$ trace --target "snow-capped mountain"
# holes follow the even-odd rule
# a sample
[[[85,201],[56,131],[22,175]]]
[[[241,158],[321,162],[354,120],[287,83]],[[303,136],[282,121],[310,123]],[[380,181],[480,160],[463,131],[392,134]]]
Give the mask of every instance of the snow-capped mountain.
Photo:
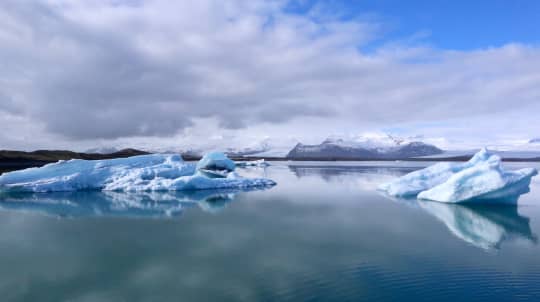
[[[266,138],[262,140],[248,145],[243,147],[229,147],[223,150],[224,152],[231,156],[249,156],[260,153],[268,151],[272,148],[272,143],[270,138]]]
[[[118,152],[121,149],[119,149],[115,147],[97,147],[95,148],[88,149],[84,152],[88,153],[107,154]]]
[[[154,147],[145,149],[157,153],[179,153],[184,155],[197,156],[201,156],[210,151],[220,151],[225,153],[230,156],[239,157],[243,156],[262,157],[285,157],[290,150],[299,142],[296,138],[280,137],[276,138],[270,137],[256,138],[234,137],[219,137],[217,136],[204,139],[187,139],[179,143],[175,143],[174,145]]]
[[[433,155],[442,153],[443,151],[435,146],[418,141],[416,137],[412,139],[408,138],[400,138],[389,135],[371,135],[369,136],[360,136],[348,138],[332,136],[317,145],[306,145],[299,143],[287,154],[287,157],[293,159],[326,159],[330,158],[337,159],[394,159],[415,157]]]

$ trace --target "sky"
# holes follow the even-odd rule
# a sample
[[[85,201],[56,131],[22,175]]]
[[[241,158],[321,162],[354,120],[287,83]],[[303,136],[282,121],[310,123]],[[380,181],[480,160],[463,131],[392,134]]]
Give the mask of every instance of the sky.
[[[388,133],[400,136],[417,136],[446,149],[470,148],[485,145],[519,145],[540,134],[540,1],[430,1],[220,0],[176,1],[154,0],[124,0],[90,1],[55,0],[33,1],[4,0],[0,4],[0,149],[69,149],[82,151],[93,148],[130,147],[154,150],[183,150],[198,146],[245,147],[262,141],[318,143],[331,135],[353,136],[376,133]]]

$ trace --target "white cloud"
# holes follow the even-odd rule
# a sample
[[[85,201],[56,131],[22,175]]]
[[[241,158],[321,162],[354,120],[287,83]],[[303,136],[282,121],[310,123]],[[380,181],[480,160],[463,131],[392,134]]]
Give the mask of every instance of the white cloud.
[[[309,15],[296,15],[285,12],[286,1],[224,1],[210,0],[188,1],[36,1],[31,3],[7,0],[0,3],[0,112],[35,125],[31,133],[27,126],[13,127],[13,119],[0,119],[0,127],[13,129],[9,136],[44,138],[30,143],[27,148],[63,144],[78,148],[97,142],[131,144],[153,141],[159,144],[183,139],[185,133],[199,127],[213,133],[244,137],[291,136],[315,141],[335,132],[356,132],[393,126],[419,131],[429,136],[471,139],[480,136],[495,139],[511,134],[525,137],[538,135],[540,131],[534,112],[540,112],[540,48],[517,44],[472,51],[453,51],[406,45],[391,41],[371,53],[360,51],[378,36],[381,24],[360,19],[340,21],[338,13],[319,6]],[[445,121],[445,127],[420,128],[418,124]],[[207,119],[218,122],[225,130],[216,125],[209,127],[193,122]],[[6,147],[28,145],[1,138]]]

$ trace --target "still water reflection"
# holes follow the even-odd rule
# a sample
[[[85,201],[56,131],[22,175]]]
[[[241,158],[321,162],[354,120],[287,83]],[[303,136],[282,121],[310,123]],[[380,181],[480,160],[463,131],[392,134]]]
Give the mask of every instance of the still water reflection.
[[[266,176],[277,181],[278,185],[267,190],[245,191],[205,191],[182,193],[146,193],[90,192],[1,196],[0,201],[0,294],[2,301],[342,301],[374,300],[387,301],[451,301],[468,300],[503,301],[512,300],[535,301],[540,294],[540,249],[536,241],[540,228],[540,182],[534,178],[530,193],[522,196],[517,207],[468,206],[389,199],[375,190],[378,184],[421,167],[422,163],[277,163],[265,169],[250,168],[240,171],[247,176]]]
[[[81,217],[102,216],[139,218],[166,218],[178,216],[185,210],[194,207],[198,207],[204,211],[216,213],[225,208],[227,204],[235,199],[235,195],[241,192],[247,192],[255,190],[263,190],[269,188],[261,188],[257,189],[231,189],[167,192],[118,192],[110,191],[102,192],[94,191],[72,192],[38,193],[12,193],[0,195],[0,209],[43,214],[53,216],[70,218]]]

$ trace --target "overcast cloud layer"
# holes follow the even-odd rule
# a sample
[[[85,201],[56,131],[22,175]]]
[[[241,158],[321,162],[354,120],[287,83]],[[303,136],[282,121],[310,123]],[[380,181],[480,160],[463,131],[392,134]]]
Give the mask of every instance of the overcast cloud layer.
[[[389,129],[405,133],[467,140],[484,139],[499,140],[540,136],[538,117],[540,110],[540,48],[531,45],[513,44],[471,51],[451,51],[397,41],[390,41],[375,49],[368,47],[376,39],[380,39],[382,24],[375,19],[342,20],[335,11],[327,12],[322,4],[304,15],[287,13],[288,1],[237,0],[159,1],[0,1],[0,117],[0,148],[37,148],[66,147],[78,149],[98,144],[119,143],[136,146],[144,142],[176,145],[214,135],[226,135],[245,138],[293,136],[301,140],[317,140],[334,133],[353,133]]]

